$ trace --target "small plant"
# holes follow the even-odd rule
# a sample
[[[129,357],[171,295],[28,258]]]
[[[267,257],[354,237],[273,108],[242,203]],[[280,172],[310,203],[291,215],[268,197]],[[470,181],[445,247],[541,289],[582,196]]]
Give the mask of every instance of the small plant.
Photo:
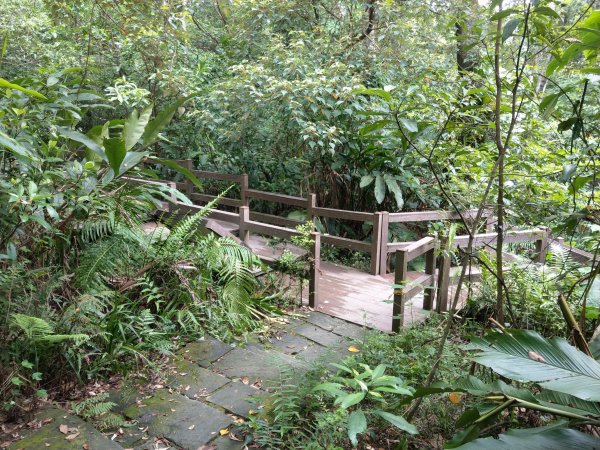
[[[111,411],[117,404],[108,400],[109,393],[101,393],[97,395],[73,404],[72,407],[73,412],[85,420],[90,421],[97,427],[103,430],[112,430],[127,424],[123,417]]]
[[[367,431],[368,423],[378,419],[383,419],[398,428],[411,434],[417,434],[417,429],[402,417],[386,411],[390,404],[388,398],[392,393],[396,396],[412,396],[414,390],[406,386],[403,380],[397,377],[385,374],[386,366],[380,363],[374,370],[365,364],[358,364],[362,368],[362,372],[342,364],[330,364],[345,373],[344,376],[336,375],[331,382],[322,383],[313,388],[313,392],[325,392],[334,398],[334,404],[343,410],[348,410],[357,405],[348,416],[347,425],[348,436],[354,447],[358,444],[357,435]]]

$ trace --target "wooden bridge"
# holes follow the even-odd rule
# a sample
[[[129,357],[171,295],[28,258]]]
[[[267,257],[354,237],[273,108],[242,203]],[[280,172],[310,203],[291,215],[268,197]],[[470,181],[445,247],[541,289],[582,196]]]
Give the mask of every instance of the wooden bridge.
[[[457,268],[452,266],[450,258],[437,255],[439,246],[438,239],[428,237],[412,242],[389,242],[389,225],[395,223],[413,223],[445,220],[456,221],[460,219],[459,213],[444,211],[432,211],[397,213],[382,211],[372,213],[343,210],[317,206],[315,193],[304,197],[286,195],[257,190],[249,187],[247,174],[232,174],[194,170],[191,160],[175,160],[189,170],[199,179],[217,180],[237,185],[237,197],[221,197],[218,202],[219,208],[211,209],[204,225],[220,235],[234,238],[246,245],[267,263],[272,263],[287,249],[300,256],[306,251],[289,244],[272,246],[269,242],[273,237],[288,240],[300,233],[294,228],[306,222],[300,220],[252,211],[250,201],[255,200],[277,203],[306,211],[306,220],[314,222],[322,217],[373,224],[370,242],[313,232],[310,253],[310,274],[308,288],[303,294],[309,305],[316,310],[353,322],[368,325],[384,331],[398,331],[404,324],[423,320],[429,311],[445,311],[457,280]],[[190,180],[179,182],[128,178],[132,182],[168,184],[185,193],[195,205],[189,205],[172,199],[168,210],[178,213],[196,212],[218,196],[198,192]],[[565,246],[561,239],[552,239],[548,228],[511,230],[504,233],[504,243],[534,242],[535,246],[534,260],[543,264],[550,242]],[[321,244],[362,252],[370,255],[370,273],[321,260]],[[498,234],[491,232],[495,219],[489,212],[485,218],[485,233],[474,235],[474,248],[494,248]],[[572,247],[567,247],[574,259],[584,262],[590,260],[592,255]],[[420,257],[425,259],[424,271],[409,271],[409,263]],[[452,247],[466,247],[470,236],[455,236]],[[478,281],[481,277],[481,271],[475,267],[468,272],[469,281]],[[476,213],[475,209],[462,212],[462,216],[472,220]],[[395,257],[395,271],[388,274],[388,262]]]

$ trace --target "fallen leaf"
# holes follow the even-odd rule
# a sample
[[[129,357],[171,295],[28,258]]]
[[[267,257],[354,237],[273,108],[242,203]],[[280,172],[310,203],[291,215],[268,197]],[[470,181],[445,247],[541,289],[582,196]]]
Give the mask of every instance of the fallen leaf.
[[[250,380],[249,381],[249,377],[245,376],[244,375],[241,379],[241,382],[244,384],[248,385]]]
[[[360,352],[360,349],[357,347],[353,345],[352,345],[348,347],[348,351],[353,353],[357,353]]]
[[[89,450],[90,448],[89,444],[87,442],[83,444],[82,447],[85,450]]]
[[[59,431],[64,434],[67,434],[69,431],[69,427],[65,424],[61,424],[59,427]]]
[[[65,440],[71,441],[77,438],[80,434],[80,432],[78,431],[65,437]]]
[[[222,436],[227,435],[229,432],[230,431],[226,428],[219,430],[219,434]]]
[[[529,358],[537,362],[545,363],[545,359],[539,354],[538,353],[533,351],[529,351],[528,354]]]
[[[461,403],[461,396],[459,393],[455,392],[451,392],[448,397],[452,404],[457,405]]]
[[[189,429],[187,430],[193,430],[195,428],[195,424],[193,424],[187,428]]]
[[[214,444],[206,444],[201,446],[196,450],[217,450],[217,446]]]

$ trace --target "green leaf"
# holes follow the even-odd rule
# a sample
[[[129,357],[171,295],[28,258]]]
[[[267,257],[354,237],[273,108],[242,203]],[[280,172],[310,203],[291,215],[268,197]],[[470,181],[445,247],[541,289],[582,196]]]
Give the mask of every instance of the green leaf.
[[[31,369],[33,368],[33,364],[30,362],[26,360],[23,360],[21,363],[22,366],[27,369]]]
[[[103,148],[99,145],[91,138],[80,132],[64,127],[57,127],[58,134],[80,143],[98,155],[104,160],[106,161],[107,157],[105,152]]]
[[[600,363],[570,345],[563,339],[555,338],[551,340],[545,340],[542,336],[535,332],[527,330],[509,330],[505,333],[494,331],[487,334],[485,339],[474,339],[471,348],[478,350],[474,361],[491,369],[503,376],[522,382],[528,381],[537,383],[544,388],[571,395],[586,401],[600,401]]]
[[[375,186],[374,193],[377,203],[381,204],[385,198],[386,188],[385,182],[382,176],[381,175],[377,175],[375,181]]]
[[[349,407],[359,403],[365,398],[366,392],[358,392],[354,393],[344,396],[336,398],[335,404],[340,404],[341,407],[345,409],[349,408]]]
[[[194,93],[186,97],[181,98],[166,107],[151,121],[145,127],[142,137],[142,142],[145,147],[153,143],[157,139],[160,132],[169,124],[178,108],[199,93]]]
[[[201,189],[202,185],[193,172],[186,168],[180,165],[176,162],[172,160],[165,159],[149,156],[148,159],[153,162],[163,165],[183,175],[187,178],[197,187]]]
[[[556,93],[554,94],[550,94],[543,98],[539,105],[539,109],[543,116],[547,116],[551,114],[554,110],[561,95],[561,93]]]
[[[416,121],[410,119],[404,118],[400,118],[399,121],[404,127],[408,132],[417,132],[418,130],[418,125]]]
[[[359,89],[355,89],[352,93],[363,95],[371,95],[379,97],[387,101],[388,103],[391,99],[391,94],[385,90],[384,89],[374,88],[361,88]]]
[[[398,209],[402,209],[404,204],[403,195],[398,183],[397,179],[391,175],[385,174],[384,179],[388,189],[394,196],[398,207]]]
[[[418,431],[416,427],[408,422],[402,417],[380,410],[375,410],[372,412],[390,423],[396,427],[402,430],[414,435],[418,434]]]
[[[577,117],[572,117],[564,121],[560,122],[557,128],[559,132],[562,132],[571,129],[578,119]]]
[[[535,8],[533,12],[535,14],[539,14],[548,16],[553,17],[558,19],[562,19],[561,18],[558,13],[557,13],[551,8],[547,6],[542,6]]]
[[[137,143],[144,133],[145,128],[149,121],[154,106],[151,104],[142,110],[141,114],[138,117],[138,113],[135,109],[125,123],[123,130],[123,135],[126,150],[130,149]]]
[[[31,379],[35,381],[41,381],[42,379],[42,373],[38,372],[33,372],[31,376]]]
[[[348,422],[348,436],[353,445],[358,446],[357,435],[366,431],[367,427],[367,423],[365,415],[362,410],[356,410],[349,415]]]
[[[514,13],[517,10],[514,8],[510,8],[505,10],[498,12],[494,14],[490,17],[490,21],[496,21],[500,19],[502,19]]]
[[[519,25],[521,23],[522,19],[518,18],[519,19],[512,19],[505,24],[503,28],[502,37],[502,42],[504,42],[513,35],[513,33]]]
[[[120,168],[121,164],[125,158],[127,152],[125,146],[125,141],[121,138],[110,138],[108,139],[104,139],[104,146],[106,154],[107,159],[110,166],[113,170],[116,176],[118,176],[120,172]]]
[[[597,450],[600,446],[600,440],[592,436],[579,431],[566,428],[566,421],[559,421],[558,423],[543,427],[530,429],[511,429],[495,438],[491,437],[478,439],[456,448],[463,450],[511,450],[516,449],[539,450],[559,450],[566,449],[589,450]]]
[[[372,123],[367,125],[363,127],[359,130],[359,135],[364,136],[373,132],[374,131],[381,129],[387,126],[390,122],[391,121],[387,119],[383,119]]]
[[[48,392],[44,389],[38,389],[36,392],[36,396],[39,398],[44,398],[48,397]]]
[[[20,386],[24,384],[23,383],[21,379],[17,377],[13,377],[12,379],[11,377],[11,383],[16,386]]]
[[[22,161],[27,162],[35,162],[39,160],[38,158],[31,153],[28,149],[24,147],[15,140],[1,131],[0,132],[0,146],[4,147],[14,154],[16,158]]]
[[[143,159],[149,156],[149,152],[127,152],[121,164],[120,169],[119,176],[122,175],[132,168],[139,164]]]
[[[346,394],[341,388],[344,386],[338,383],[323,383],[316,386],[312,389],[314,393],[314,391],[324,391],[336,397],[345,395]]]
[[[360,181],[360,188],[364,188],[371,184],[375,178],[371,175],[366,175],[362,177]]]
[[[32,96],[42,100],[46,101],[49,99],[42,94],[34,90],[28,89],[16,84],[14,84],[0,77],[0,88],[7,88],[20,91],[30,96]]]

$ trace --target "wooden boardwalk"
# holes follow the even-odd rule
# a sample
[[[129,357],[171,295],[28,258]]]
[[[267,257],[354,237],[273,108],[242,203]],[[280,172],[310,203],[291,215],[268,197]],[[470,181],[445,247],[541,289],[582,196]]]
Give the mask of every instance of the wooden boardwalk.
[[[319,274],[319,303],[316,310],[348,321],[384,331],[391,331],[392,327],[393,305],[392,307],[394,274],[388,274],[384,276],[375,276],[360,270],[321,260]],[[305,253],[302,249],[288,243],[284,244],[272,244],[269,239],[259,235],[252,234],[249,241],[249,247],[264,260],[271,261],[279,258],[286,249],[299,257]],[[423,295],[420,294],[406,302],[404,325],[424,321],[430,311],[423,311]],[[228,222],[213,220],[222,228],[233,235],[237,232],[237,226]],[[303,290],[303,303],[308,304],[308,288]],[[409,278],[414,279],[420,275],[416,272],[409,272]]]
[[[309,286],[302,295],[317,310],[353,322],[387,331],[399,331],[401,327],[423,320],[428,316],[423,304],[445,310],[453,296],[455,272],[449,252],[437,253],[442,241],[435,237],[425,237],[413,242],[389,242],[390,225],[397,224],[439,221],[454,221],[477,217],[482,213],[469,209],[463,212],[439,211],[390,212],[385,211],[369,212],[343,210],[318,205],[315,192],[301,197],[250,189],[248,174],[234,174],[194,170],[193,160],[173,160],[190,170],[197,178],[224,181],[238,186],[240,192],[232,197],[218,197],[218,202],[224,209],[212,208],[204,222],[205,227],[222,236],[228,236],[249,247],[266,262],[276,261],[286,248],[299,256],[304,253],[302,249],[283,243],[299,235],[297,225],[318,220],[350,221],[368,225],[372,231],[367,241],[312,231],[313,241],[310,250],[310,265]],[[215,200],[216,196],[197,192],[191,180],[181,182],[127,178],[126,182],[164,184],[185,192],[193,204],[176,201],[175,197],[162,209],[178,214],[195,213],[201,209],[200,205]],[[547,227],[523,230],[506,230],[503,243],[535,243],[534,261],[544,263],[551,236]],[[332,246],[370,255],[370,273],[321,260],[321,245]],[[255,201],[281,204],[292,210],[304,211],[306,215],[304,221],[252,210]],[[498,233],[490,232],[495,220],[491,211],[486,211],[484,225],[487,232],[476,234],[471,241],[475,248],[494,248]],[[465,247],[470,239],[468,235],[453,237],[452,248]],[[424,270],[420,272],[409,272],[410,262],[418,258],[424,262]],[[571,249],[571,254],[587,261],[593,256]],[[424,291],[425,287],[436,285],[437,294],[435,301],[428,294],[432,291]],[[395,261],[395,274],[387,274],[389,259]],[[475,268],[471,281],[480,279],[480,272]],[[395,278],[403,289],[393,289]],[[460,295],[466,296],[465,289]]]

